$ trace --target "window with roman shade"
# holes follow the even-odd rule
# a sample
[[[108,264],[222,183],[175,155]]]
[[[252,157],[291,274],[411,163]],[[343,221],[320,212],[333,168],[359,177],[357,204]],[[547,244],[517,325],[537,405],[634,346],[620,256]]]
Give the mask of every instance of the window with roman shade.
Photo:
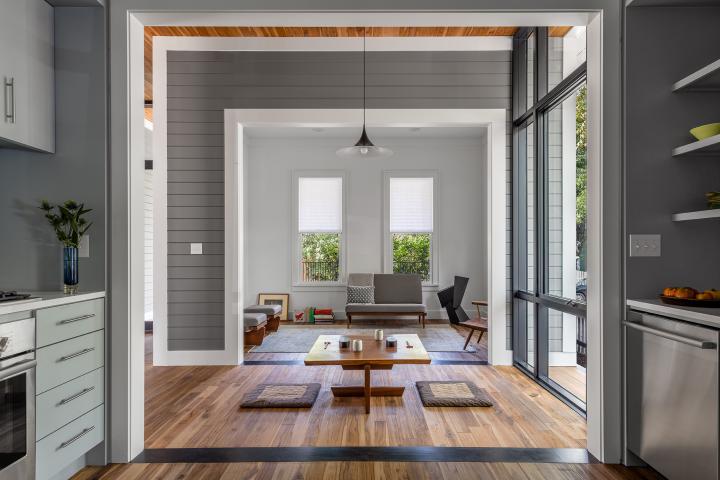
[[[392,273],[415,273],[420,275],[425,283],[433,281],[433,241],[435,214],[434,210],[435,200],[435,175],[429,176],[395,176],[391,173],[386,175],[387,214],[386,231],[389,252],[392,259]]]
[[[299,176],[297,180],[297,223],[298,239],[299,283],[339,282],[341,277],[340,260],[342,256],[343,214],[343,177],[312,177]]]

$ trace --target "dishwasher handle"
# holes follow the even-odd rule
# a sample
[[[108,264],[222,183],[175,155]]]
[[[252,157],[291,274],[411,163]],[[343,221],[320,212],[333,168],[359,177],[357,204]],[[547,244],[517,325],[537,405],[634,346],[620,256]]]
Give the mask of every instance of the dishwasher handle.
[[[675,341],[701,349],[717,349],[717,344],[713,342],[701,340],[680,335],[674,333],[640,324],[627,321],[622,322],[626,327],[658,336],[664,338]]]

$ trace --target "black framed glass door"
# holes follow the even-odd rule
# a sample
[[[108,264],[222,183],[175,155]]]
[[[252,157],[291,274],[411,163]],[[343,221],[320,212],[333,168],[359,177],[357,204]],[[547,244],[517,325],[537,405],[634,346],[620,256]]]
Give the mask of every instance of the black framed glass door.
[[[520,29],[515,38],[514,52],[513,191],[514,196],[513,235],[513,324],[514,362],[522,370],[581,410],[585,410],[586,300],[586,206],[587,165],[586,156],[586,66],[584,56],[584,31],[563,30],[559,36],[557,28]]]

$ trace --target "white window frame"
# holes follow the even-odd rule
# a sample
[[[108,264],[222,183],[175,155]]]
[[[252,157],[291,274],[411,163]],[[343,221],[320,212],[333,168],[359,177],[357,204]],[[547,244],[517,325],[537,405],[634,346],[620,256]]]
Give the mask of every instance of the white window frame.
[[[348,176],[346,170],[294,170],[292,176],[292,193],[291,197],[292,227],[291,253],[292,263],[292,286],[302,288],[317,288],[345,286],[347,250],[347,204]],[[340,236],[339,268],[338,281],[302,282],[301,277],[300,267],[301,255],[299,224],[299,201],[298,197],[299,191],[299,179],[304,177],[313,178],[341,178],[342,184],[342,229]]]
[[[431,240],[430,251],[431,255],[430,266],[431,272],[430,279],[422,283],[424,287],[437,287],[439,284],[439,259],[438,250],[439,238],[438,197],[439,187],[437,170],[388,170],[383,172],[383,273],[393,273],[393,264],[392,235],[390,231],[390,178],[433,178],[433,230],[431,236]]]

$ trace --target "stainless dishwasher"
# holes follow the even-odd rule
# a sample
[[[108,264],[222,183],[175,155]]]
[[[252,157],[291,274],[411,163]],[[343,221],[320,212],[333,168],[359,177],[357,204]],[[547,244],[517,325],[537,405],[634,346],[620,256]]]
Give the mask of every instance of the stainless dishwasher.
[[[627,396],[627,435],[628,449],[670,480],[679,479],[718,479],[720,462],[718,451],[720,429],[718,367],[718,330],[654,315],[630,311],[626,322]]]

